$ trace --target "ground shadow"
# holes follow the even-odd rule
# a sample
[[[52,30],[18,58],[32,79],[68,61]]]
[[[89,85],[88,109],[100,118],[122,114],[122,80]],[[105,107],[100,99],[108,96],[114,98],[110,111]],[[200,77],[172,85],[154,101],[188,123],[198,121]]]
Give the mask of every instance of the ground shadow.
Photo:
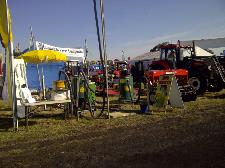
[[[131,113],[142,114],[141,111],[137,109],[133,110],[128,109],[126,110],[127,109],[122,109],[118,112],[125,113]]]
[[[52,111],[45,111],[41,108],[33,108],[30,114],[29,115],[29,126],[35,125],[38,124],[38,120],[43,119],[47,119],[51,118],[54,120],[63,120],[65,119],[65,115],[63,111],[55,111],[58,109],[52,109]],[[13,118],[11,110],[11,108],[7,107],[1,107],[0,110],[0,132],[4,132],[9,131],[13,129]],[[19,123],[19,127],[24,126],[26,126],[25,118],[20,118],[18,119]]]
[[[128,167],[132,165],[132,166],[137,167],[177,167],[181,168],[198,167],[224,167],[224,153],[225,155],[224,149],[220,147],[224,145],[224,140],[225,134],[220,134],[218,135],[209,135],[206,137],[193,140],[182,144],[182,143],[175,145],[167,147],[151,152],[143,150],[143,152],[137,153],[120,158],[121,159],[117,161],[122,163]]]
[[[47,119],[52,118],[56,120],[61,120],[65,118],[65,114],[63,113],[59,113],[55,114],[50,112],[48,113],[43,114],[39,113],[33,113],[35,114],[31,115],[31,118],[40,119]]]
[[[0,132],[7,131],[12,128],[13,128],[13,119],[11,118],[0,118]]]
[[[3,111],[12,111],[12,108],[10,107],[0,107],[0,112]]]
[[[22,126],[26,126],[26,122],[25,119],[20,119],[19,122],[19,127]],[[38,125],[37,124],[39,123],[36,121],[30,121],[29,119],[28,126]]]
[[[7,132],[12,129],[13,129],[13,118],[7,117],[9,118],[0,118],[0,132]],[[23,126],[27,126],[26,125],[25,119],[20,119],[18,120],[19,122],[19,127]],[[35,121],[29,121],[29,126],[35,125],[38,123]]]
[[[205,95],[205,97],[207,97],[209,99],[225,99],[225,94],[219,94],[217,95]]]

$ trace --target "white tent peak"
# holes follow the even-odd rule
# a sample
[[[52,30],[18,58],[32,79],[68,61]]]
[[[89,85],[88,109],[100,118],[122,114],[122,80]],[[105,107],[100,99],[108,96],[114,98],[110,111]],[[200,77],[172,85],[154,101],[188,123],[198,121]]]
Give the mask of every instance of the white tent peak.
[[[212,56],[214,55],[209,52],[205,50],[198,46],[195,46],[195,52],[196,56]],[[183,51],[183,56],[186,57],[190,57],[191,55],[190,51],[186,50]]]

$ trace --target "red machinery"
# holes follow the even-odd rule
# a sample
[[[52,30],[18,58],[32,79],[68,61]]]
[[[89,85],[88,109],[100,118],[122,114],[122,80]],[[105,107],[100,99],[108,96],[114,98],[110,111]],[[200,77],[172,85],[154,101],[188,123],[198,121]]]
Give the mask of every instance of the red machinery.
[[[192,101],[196,100],[197,96],[195,91],[188,83],[188,71],[184,69],[173,69],[175,70],[169,69],[171,70],[149,70],[145,72],[145,76],[148,82],[152,86],[153,90],[152,88],[150,92],[150,98],[149,96],[150,103],[153,103],[154,101],[154,97],[156,89],[157,84],[160,76],[162,75],[169,74],[174,74],[177,80],[178,86],[179,89],[182,97],[183,101]]]
[[[195,47],[195,45],[193,41],[193,46],[184,46],[180,45],[180,43],[178,40],[178,44],[168,44],[162,45],[159,47],[160,51],[160,61],[154,61],[151,65],[151,69],[158,70],[180,69],[184,69],[188,70],[189,84],[196,90],[197,94],[201,94],[205,92],[206,90],[217,91],[221,90],[225,85],[225,72],[223,67],[221,66],[219,61],[217,57],[215,56],[206,57],[202,56],[196,56]],[[185,57],[184,52],[191,54],[189,55],[191,56],[186,56]]]
[[[153,70],[147,71],[146,70],[145,75],[149,82],[150,81],[153,85],[156,84],[158,82],[159,78],[161,75],[170,74],[174,74],[177,80],[179,86],[186,85],[188,82],[188,71],[183,69],[179,69],[175,70]]]
[[[115,64],[116,66],[114,71],[113,72],[114,78],[120,78],[121,74],[122,71],[126,69],[128,72],[129,70],[128,63],[125,61],[119,61],[115,62]]]
[[[162,51],[161,53],[160,60],[156,61],[153,61],[151,65],[149,65],[149,67],[148,71],[145,72],[145,76],[149,83],[150,81],[153,86],[156,86],[160,76],[166,74],[174,74],[177,80],[178,85],[182,96],[182,99],[185,101],[195,100],[197,96],[195,90],[189,85],[188,80],[188,70],[184,69],[176,69],[175,61],[176,59],[176,50],[174,51],[168,52],[167,50],[163,53]],[[160,46],[162,47],[169,48],[167,49],[176,47],[176,45],[170,44],[165,46]],[[167,59],[163,59],[163,55],[164,57],[166,54]],[[154,101],[152,100],[151,100],[151,96],[149,101]],[[155,92],[151,93],[154,94],[154,93]]]

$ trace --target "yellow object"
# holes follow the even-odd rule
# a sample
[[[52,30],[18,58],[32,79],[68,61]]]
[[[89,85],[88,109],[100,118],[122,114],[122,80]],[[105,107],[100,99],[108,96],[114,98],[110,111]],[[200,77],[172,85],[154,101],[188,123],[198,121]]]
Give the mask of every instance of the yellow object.
[[[141,82],[141,89],[144,90],[145,86],[144,87],[144,83]]]
[[[129,92],[129,87],[128,86],[124,86],[124,90],[127,92]]]
[[[113,89],[117,90],[119,85],[120,84],[113,84]]]
[[[24,59],[25,62],[32,63],[38,63],[55,62],[63,62],[67,61],[67,56],[64,54],[57,51],[49,50],[31,50],[33,51],[29,51],[23,54],[16,58],[20,58]]]
[[[11,20],[9,8],[7,11],[7,5],[5,0],[0,0],[0,35],[1,39],[0,37],[3,46],[5,49],[8,45],[9,41],[13,42],[13,38],[11,26]],[[10,34],[10,41],[9,38],[9,32]],[[7,17],[7,12],[8,14],[8,20]]]
[[[125,79],[120,79],[120,83],[126,83]]]
[[[84,87],[80,87],[80,92],[83,93],[84,93],[85,89]]]
[[[56,89],[64,89],[65,88],[65,84],[64,80],[57,80],[59,81],[55,81],[55,83]]]

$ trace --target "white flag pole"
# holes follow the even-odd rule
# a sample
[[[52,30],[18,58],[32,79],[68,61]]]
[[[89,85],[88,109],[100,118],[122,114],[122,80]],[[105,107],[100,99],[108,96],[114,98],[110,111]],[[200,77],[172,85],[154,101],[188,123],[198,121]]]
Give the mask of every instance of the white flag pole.
[[[13,121],[13,125],[15,130],[19,129],[18,128],[18,120],[16,106],[16,92],[15,83],[14,68],[14,64],[13,47],[13,43],[10,39],[10,34],[12,30],[11,29],[9,21],[9,17],[8,6],[7,0],[4,2],[6,2],[6,6],[7,20],[8,37],[9,43],[8,42],[9,53],[10,69],[11,86],[12,100],[12,105]]]

